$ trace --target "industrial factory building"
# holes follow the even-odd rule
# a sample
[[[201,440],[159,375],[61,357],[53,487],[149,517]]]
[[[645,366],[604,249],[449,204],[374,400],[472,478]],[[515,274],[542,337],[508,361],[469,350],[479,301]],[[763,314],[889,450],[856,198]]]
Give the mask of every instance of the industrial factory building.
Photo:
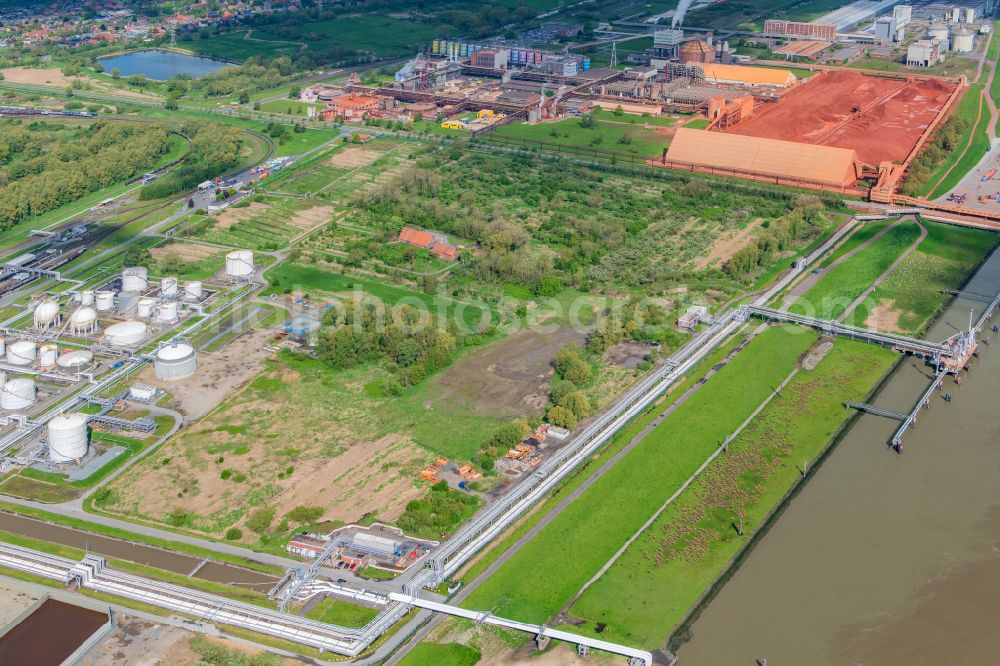
[[[821,24],[772,19],[767,19],[764,24],[764,34],[794,37],[803,37],[822,40],[833,41],[837,40],[837,26],[832,24]]]
[[[861,176],[857,154],[853,150],[771,139],[679,128],[668,150],[667,159],[673,167],[689,166],[697,170],[767,179],[784,183],[812,184],[847,189]]]
[[[715,63],[701,65],[705,83],[740,86],[784,88],[796,84],[797,78],[791,71],[782,69],[728,65]]]

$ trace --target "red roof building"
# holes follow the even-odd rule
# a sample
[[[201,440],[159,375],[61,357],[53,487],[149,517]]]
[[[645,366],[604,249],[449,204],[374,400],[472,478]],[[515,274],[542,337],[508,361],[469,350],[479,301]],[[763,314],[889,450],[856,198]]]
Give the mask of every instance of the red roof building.
[[[429,232],[415,229],[408,227],[404,227],[400,233],[399,240],[414,246],[429,250],[432,255],[440,259],[447,261],[455,261],[458,257],[458,249],[436,237]]]

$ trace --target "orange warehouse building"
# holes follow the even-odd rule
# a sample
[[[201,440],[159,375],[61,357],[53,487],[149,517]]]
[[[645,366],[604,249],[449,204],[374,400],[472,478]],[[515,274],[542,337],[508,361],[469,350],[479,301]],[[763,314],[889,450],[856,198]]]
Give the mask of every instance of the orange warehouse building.
[[[738,85],[754,87],[766,87],[783,88],[795,84],[798,79],[792,72],[784,69],[764,68],[714,63],[701,64],[706,82],[718,84]]]
[[[860,178],[862,166],[854,150],[841,148],[683,128],[678,129],[667,153],[667,160],[677,167],[691,166],[697,169],[735,175],[757,176],[786,181],[794,181],[832,188],[849,188]]]
[[[329,120],[338,117],[349,119],[359,119],[378,108],[378,98],[370,95],[349,95],[338,96],[329,102],[323,112],[324,119]]]

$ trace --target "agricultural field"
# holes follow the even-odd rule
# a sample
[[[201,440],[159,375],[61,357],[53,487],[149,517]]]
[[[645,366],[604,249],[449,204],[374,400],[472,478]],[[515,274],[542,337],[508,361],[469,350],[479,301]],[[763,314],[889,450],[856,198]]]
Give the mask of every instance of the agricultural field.
[[[279,31],[269,27],[254,29],[252,33],[253,45],[268,49],[275,48],[274,43],[294,41],[305,43],[307,52],[311,50],[320,51],[333,47],[338,47],[369,54],[377,58],[403,57],[412,55],[413,47],[424,44],[435,37],[435,25],[382,15],[361,14],[322,21],[307,22],[295,27],[287,27]]]
[[[532,125],[519,123],[504,126],[495,132],[498,137],[523,139],[529,142],[555,143],[567,146],[604,150],[645,157],[659,157],[669,145],[671,134],[668,130],[680,118],[648,118],[625,114],[618,115],[608,111],[601,111],[594,114],[592,123],[580,118],[572,118],[551,122],[545,122]]]
[[[284,55],[291,56],[296,54],[306,46],[304,42],[292,41],[260,37],[257,30],[242,30],[235,32],[212,36],[206,39],[180,40],[179,45],[183,48],[188,49],[196,54],[238,62],[242,62],[253,56],[276,57]]]
[[[812,345],[816,337],[796,329],[771,328],[753,341],[629,452],[469,596],[463,605],[468,608],[492,608],[495,613],[533,622],[545,622],[557,614],[612,555],[707,458],[772,391],[792,370],[798,357]]]
[[[192,222],[180,230],[179,234],[183,237],[235,248],[258,250],[277,250],[285,247],[296,237],[317,228],[333,219],[334,209],[323,201],[279,198],[257,195],[213,215],[203,215],[195,217]]]

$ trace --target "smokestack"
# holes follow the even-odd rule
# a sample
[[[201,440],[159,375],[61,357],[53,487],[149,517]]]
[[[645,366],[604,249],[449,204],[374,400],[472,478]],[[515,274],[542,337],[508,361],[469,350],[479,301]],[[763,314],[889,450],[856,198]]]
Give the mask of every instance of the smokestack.
[[[671,27],[676,27],[679,25],[683,24],[683,20],[686,13],[690,7],[692,0],[680,0],[672,18]]]

